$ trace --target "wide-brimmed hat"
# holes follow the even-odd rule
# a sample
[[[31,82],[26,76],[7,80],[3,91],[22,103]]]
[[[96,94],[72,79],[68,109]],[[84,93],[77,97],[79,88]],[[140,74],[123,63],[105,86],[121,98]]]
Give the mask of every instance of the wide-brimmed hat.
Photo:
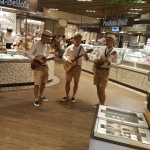
[[[11,27],[7,27],[7,31],[10,32],[14,31],[13,30],[13,28]]]
[[[82,35],[78,32],[77,31],[74,35],[74,39],[76,37],[82,37]]]
[[[52,39],[52,35],[51,31],[47,30],[44,30],[42,34],[42,36],[43,36],[48,39]]]
[[[114,41],[116,40],[116,36],[113,34],[108,34],[106,38],[107,39]]]

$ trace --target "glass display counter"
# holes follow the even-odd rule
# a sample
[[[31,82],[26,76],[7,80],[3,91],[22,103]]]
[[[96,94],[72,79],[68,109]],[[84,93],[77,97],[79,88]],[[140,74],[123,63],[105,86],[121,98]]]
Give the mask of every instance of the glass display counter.
[[[0,87],[7,87],[23,85],[32,85],[34,82],[34,72],[31,68],[31,60],[26,57],[26,52],[10,51],[3,51],[5,52],[0,52]],[[54,61],[48,61],[47,64],[49,68],[49,74],[48,81],[50,82],[54,77]],[[52,57],[53,55],[54,54],[50,54],[49,57]]]
[[[109,80],[116,82],[123,85],[139,91],[145,93],[147,93],[147,90],[150,86],[150,82],[147,82],[147,74],[150,70],[150,47],[147,47],[143,49],[140,49],[140,47],[133,48],[133,46],[131,50],[131,48],[115,48],[117,52],[118,56],[117,63],[114,64],[112,63],[109,76]],[[92,46],[93,48],[93,52],[89,54],[89,61],[83,61],[82,69],[85,71],[93,74],[94,73],[92,68],[93,68],[94,63],[93,63],[95,56],[97,52],[101,46]]]
[[[121,65],[123,65],[136,68],[137,69],[150,70],[150,49],[140,49],[136,48],[136,49],[131,48],[127,48],[124,52],[122,62],[121,60]]]
[[[104,107],[100,105],[100,106],[96,112],[91,133],[90,141],[89,150],[99,150],[99,148],[105,149],[118,150],[149,150],[150,148],[150,134],[149,127],[145,118],[145,124],[138,126],[138,124],[133,124],[133,122],[137,120],[137,118],[145,117],[143,113],[139,113],[131,112],[128,111],[106,106]],[[119,116],[124,118],[130,118],[129,120],[127,119],[126,122],[119,122],[116,120],[112,119],[109,114],[111,114],[115,111],[115,115],[114,113],[113,115]],[[107,117],[101,117],[104,116],[100,113],[103,113],[102,110],[105,110],[105,114],[107,112]],[[125,123],[128,122],[128,125]],[[120,112],[121,112],[121,116],[120,116]],[[111,113],[110,113],[110,109],[111,111]]]

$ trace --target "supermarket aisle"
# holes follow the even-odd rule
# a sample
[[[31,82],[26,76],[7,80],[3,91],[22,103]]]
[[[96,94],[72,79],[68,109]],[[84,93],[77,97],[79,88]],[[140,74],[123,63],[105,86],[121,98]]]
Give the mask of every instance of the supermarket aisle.
[[[88,148],[90,133],[91,129],[95,111],[92,107],[92,105],[98,102],[95,85],[94,87],[93,83],[93,79],[92,75],[82,72],[81,79],[79,86],[79,90],[76,96],[77,100],[75,104],[72,104],[70,101],[66,102],[61,102],[60,99],[64,96],[65,72],[61,64],[55,64],[55,74],[60,80],[58,84],[51,86],[46,88],[45,95],[49,98],[49,102],[43,102],[41,106],[37,108],[33,104],[33,89],[13,91],[4,92],[0,92],[1,101],[0,110],[0,150],[6,149],[9,150],[61,150],[80,150],[78,149],[87,150]],[[107,89],[107,96],[106,105],[113,106],[134,111],[145,112],[144,103],[145,99],[145,95],[140,95],[138,94],[120,87],[110,82]],[[150,114],[146,110],[147,115],[150,121]]]

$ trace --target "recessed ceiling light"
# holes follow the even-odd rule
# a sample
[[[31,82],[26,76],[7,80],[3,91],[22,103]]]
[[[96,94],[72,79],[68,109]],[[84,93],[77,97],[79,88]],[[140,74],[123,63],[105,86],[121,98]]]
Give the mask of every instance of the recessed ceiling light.
[[[48,10],[58,11],[58,9],[56,8],[51,8]]]
[[[132,10],[141,11],[143,9],[129,9]]]
[[[76,0],[78,1],[82,1],[91,2],[93,0]]]
[[[86,10],[86,12],[92,12],[90,13],[95,12],[97,11],[94,10]]]

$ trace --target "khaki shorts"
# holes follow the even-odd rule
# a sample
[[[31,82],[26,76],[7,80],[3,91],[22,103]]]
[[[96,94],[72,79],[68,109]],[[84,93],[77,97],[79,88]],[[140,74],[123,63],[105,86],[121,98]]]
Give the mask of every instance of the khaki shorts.
[[[45,83],[45,85],[48,81],[48,75],[49,77],[48,72],[48,66],[41,66],[37,68],[34,70],[34,77],[35,83],[33,84],[37,85],[41,85],[41,83]]]
[[[66,72],[66,81],[72,81],[72,78],[74,78],[74,82],[79,82],[80,77],[81,73],[81,65],[77,65],[73,67],[70,71]]]
[[[105,88],[107,85],[109,74],[109,70],[104,70],[98,69],[95,71],[94,78],[94,85],[98,85]]]

